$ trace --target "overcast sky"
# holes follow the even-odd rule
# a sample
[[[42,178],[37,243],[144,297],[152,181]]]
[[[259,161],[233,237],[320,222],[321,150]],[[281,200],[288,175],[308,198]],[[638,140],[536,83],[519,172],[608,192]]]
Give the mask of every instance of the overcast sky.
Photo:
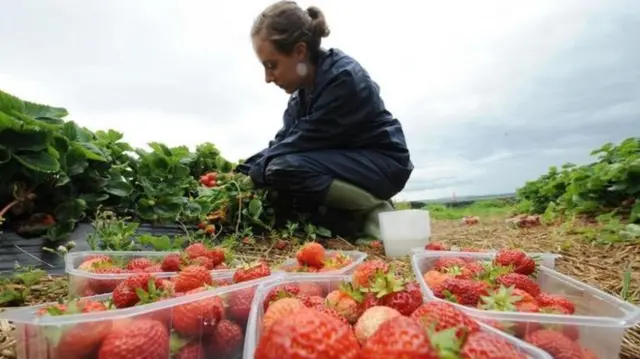
[[[417,199],[508,192],[543,173],[550,165],[589,160],[589,151],[608,141],[619,141],[640,131],[640,0],[434,1],[412,1],[318,0],[301,6],[316,5],[323,9],[333,33],[323,45],[339,48],[356,58],[379,84],[388,108],[402,121],[416,170],[400,199]],[[93,130],[112,128],[123,132],[127,141],[139,147],[151,141],[193,146],[204,141],[214,142],[230,160],[246,157],[263,148],[280,127],[288,96],[273,85],[265,85],[262,67],[254,55],[248,34],[254,17],[272,1],[58,0],[3,1],[0,16],[0,88],[25,99],[68,108],[73,120]]]

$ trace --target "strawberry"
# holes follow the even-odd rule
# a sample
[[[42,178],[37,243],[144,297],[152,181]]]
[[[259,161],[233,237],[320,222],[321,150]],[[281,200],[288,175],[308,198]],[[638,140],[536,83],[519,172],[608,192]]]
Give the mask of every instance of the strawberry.
[[[381,260],[375,259],[364,262],[357,266],[354,271],[352,281],[355,287],[368,288],[373,281],[375,276],[377,272],[381,272],[383,274],[387,274],[389,271],[389,265]]]
[[[115,327],[105,338],[100,347],[98,353],[98,358],[103,359],[137,359],[141,358],[150,359],[165,359],[169,357],[170,353],[170,343],[169,333],[166,327],[161,323],[157,321],[145,319],[131,321],[128,325]]]
[[[211,274],[207,269],[201,266],[195,265],[191,265],[184,268],[178,274],[174,279],[175,287],[175,292],[185,292],[207,285],[212,285],[213,282]]]
[[[184,251],[188,258],[192,259],[203,256],[206,257],[209,252],[209,249],[202,243],[194,243],[186,247]]]
[[[527,255],[526,253],[521,250],[517,249],[502,249],[495,254],[494,263],[498,265],[508,267],[512,267],[514,272],[519,274],[526,275],[531,275],[535,273],[537,268],[535,260]]]
[[[400,284],[399,290],[394,288],[391,292],[380,297],[380,291],[378,294],[381,304],[398,310],[402,314],[408,316],[420,306],[423,302],[423,297],[419,286],[416,282],[411,282]]]
[[[303,308],[293,314],[281,318],[273,323],[269,330],[263,333],[255,352],[254,359],[271,359],[294,358],[321,359],[326,358],[357,359],[359,352],[359,346],[351,327],[347,325],[329,315],[310,308]],[[274,305],[288,299],[277,301]]]
[[[460,257],[440,257],[434,262],[433,269],[438,271],[445,272],[449,269],[455,267],[460,268],[464,268],[468,261]]]
[[[77,305],[81,312],[83,313],[100,312],[108,310],[107,306],[102,302],[97,301],[89,299],[84,298],[78,300]]]
[[[496,280],[497,283],[505,286],[506,287],[515,286],[515,288],[520,289],[528,293],[534,297],[538,296],[540,293],[540,287],[534,280],[527,276],[522,274],[516,273],[511,273],[499,276]]]
[[[361,310],[359,311],[363,312],[367,310],[372,307],[382,305],[380,304],[380,300],[376,295],[376,294],[370,292],[367,292],[363,293],[363,298],[361,304],[360,302]]]
[[[178,272],[182,266],[185,262],[184,258],[180,254],[172,253],[164,257],[161,266],[162,270],[166,272]]]
[[[244,282],[270,276],[271,275],[271,271],[268,265],[265,262],[261,261],[257,263],[247,267],[237,269],[233,276],[233,283],[239,283]]]
[[[227,312],[230,318],[234,320],[239,324],[244,325],[247,323],[251,309],[251,305],[256,291],[255,287],[246,288],[238,290],[231,292],[228,298],[227,303]]]
[[[230,268],[224,263],[221,263],[217,265],[214,268],[214,270],[225,270]]]
[[[560,332],[553,330],[545,329],[541,329],[530,333],[525,336],[524,340],[529,343],[545,351],[554,358],[561,359],[583,359],[583,351],[579,344],[575,342]]]
[[[213,270],[214,266],[213,260],[211,258],[202,256],[201,257],[197,257],[191,260],[191,264],[202,266],[208,270]]]
[[[350,325],[350,324],[346,318],[339,313],[334,309],[333,308],[329,308],[322,304],[321,304],[311,308],[316,310],[329,315],[339,320],[346,325]]]
[[[381,323],[375,333],[363,344],[360,357],[370,359],[404,358],[419,359],[438,359],[439,356],[432,344],[424,329],[415,321],[405,316],[398,316]]]
[[[86,257],[82,263],[78,267],[79,270],[90,271],[96,267],[102,266],[106,264],[111,264],[113,259],[108,256],[104,255],[97,255],[91,256]]]
[[[214,267],[224,263],[226,258],[226,254],[224,250],[221,248],[213,248],[207,252],[207,257],[211,259]]]
[[[210,344],[207,351],[219,358],[233,358],[242,350],[244,342],[244,331],[239,325],[229,320],[223,319],[214,327],[211,337]]]
[[[456,335],[460,338],[469,334],[477,332],[481,329],[475,320],[474,320],[465,313],[461,311],[451,304],[445,302],[435,301],[431,301],[423,304],[412,313],[410,317],[419,323],[427,330],[431,330],[440,331],[452,328],[457,328]]]
[[[67,306],[64,304],[58,303],[54,303],[56,304],[47,305],[42,307],[35,312],[36,316],[53,315],[61,315],[65,314],[67,310]]]
[[[441,285],[435,288],[432,288],[435,296],[439,298],[445,298],[450,301],[463,305],[470,306],[476,306],[479,302],[481,297],[487,295],[488,285],[484,282],[465,279],[449,278],[444,281]]]
[[[318,306],[324,306],[325,304],[325,299],[319,296],[311,296],[303,294],[299,295],[295,297],[300,300],[306,307],[312,308]]]
[[[98,349],[103,340],[108,336],[112,329],[112,321],[106,320],[95,321],[80,323],[69,326],[63,331],[55,349],[56,354],[52,355],[58,358],[84,358],[93,353]]]
[[[350,323],[355,323],[360,315],[361,313],[361,308],[360,303],[362,302],[363,298],[362,294],[358,291],[354,290],[350,283],[342,283],[337,290],[330,292],[325,299],[325,305],[329,308],[333,309],[342,316]]]
[[[538,312],[538,305],[534,298],[528,293],[520,289],[513,287],[506,287],[501,285],[498,289],[490,291],[487,296],[483,296],[479,305],[479,308],[487,310],[504,311],[511,311],[534,312]]]
[[[303,294],[311,296],[320,296],[324,297],[325,293],[324,289],[318,284],[317,283],[309,282],[300,282],[302,283],[298,283],[299,290],[299,294]]]
[[[555,308],[560,307],[565,309],[560,311],[564,314],[575,314],[575,304],[565,297],[560,295],[553,294],[542,292],[534,298],[541,308]]]
[[[445,251],[449,250],[448,246],[445,244],[441,242],[436,242],[438,241],[434,242],[430,242],[425,246],[425,250],[436,251]]]
[[[148,273],[140,273],[132,276],[120,283],[114,290],[112,296],[112,302],[116,308],[125,308],[134,306],[142,300],[141,296],[147,296],[150,300],[161,294],[158,290],[162,288],[161,281]]]
[[[295,297],[300,291],[299,287],[294,284],[282,284],[284,285],[279,285],[270,290],[266,296],[263,302],[264,310],[266,311],[270,304],[275,301],[287,297]]]
[[[127,264],[126,269],[130,270],[139,269],[144,269],[153,265],[153,263],[147,258],[140,257],[138,258],[134,258]]]
[[[474,332],[468,336],[463,346],[460,354],[463,359],[525,359],[529,357],[518,350],[506,340],[492,333],[484,332]]]
[[[356,337],[360,343],[364,343],[375,332],[382,323],[390,319],[401,315],[401,313],[392,308],[384,306],[375,306],[366,310],[360,317],[354,326],[354,330]]]
[[[198,300],[175,306],[172,311],[172,319],[173,329],[177,332],[186,336],[193,335],[199,335],[202,333],[211,333],[220,320],[224,318],[225,310],[223,300],[217,296],[210,297]],[[206,290],[203,288],[197,288],[186,292],[186,294],[200,293]]]
[[[440,285],[447,279],[451,277],[449,274],[434,270],[430,270],[426,272],[425,272],[423,276],[423,278],[425,282],[430,288],[434,288]]]
[[[271,325],[280,318],[289,316],[298,311],[307,307],[301,301],[295,298],[284,298],[277,301],[273,302],[265,312],[263,318],[262,323],[262,327],[265,331],[270,328]]]
[[[316,268],[322,268],[324,264],[325,256],[325,250],[323,246],[316,242],[305,243],[296,253],[296,258],[299,264],[305,265]]]
[[[93,273],[98,274],[105,274],[104,278],[101,275],[98,279],[94,277],[89,279],[88,286],[91,291],[97,294],[100,294],[112,292],[116,287],[123,279],[116,276],[115,275],[123,273],[122,269],[115,267],[102,267],[94,270]]]
[[[171,358],[176,359],[203,359],[207,357],[202,346],[200,343],[189,343],[179,349],[176,354]]]

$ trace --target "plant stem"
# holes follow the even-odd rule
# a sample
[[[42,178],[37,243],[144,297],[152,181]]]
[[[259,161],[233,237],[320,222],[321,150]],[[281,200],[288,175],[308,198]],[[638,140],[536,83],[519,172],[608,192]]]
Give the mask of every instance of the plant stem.
[[[14,206],[21,202],[21,200],[17,199],[15,199],[3,208],[0,211],[0,218],[4,218],[5,214]]]

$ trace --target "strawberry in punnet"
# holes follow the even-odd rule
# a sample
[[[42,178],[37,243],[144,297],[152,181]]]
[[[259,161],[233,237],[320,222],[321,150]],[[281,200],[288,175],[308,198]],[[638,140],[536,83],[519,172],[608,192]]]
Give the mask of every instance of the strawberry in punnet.
[[[111,264],[113,260],[109,256],[103,255],[97,255],[93,256],[88,256],[78,267],[79,270],[92,271],[95,267],[102,266],[106,264]]]
[[[54,304],[48,305],[43,307],[36,311],[36,316],[53,315],[63,315],[67,310],[67,306],[64,304],[60,303],[56,303]]]
[[[239,325],[223,318],[214,329],[211,335],[210,343],[207,352],[214,354],[218,358],[234,358],[242,350],[244,342],[244,331]]]
[[[374,280],[374,278],[378,271],[386,275],[389,271],[389,265],[381,260],[376,259],[372,260],[366,261],[356,267],[352,276],[353,277],[352,281],[354,286],[357,288],[368,288]]]
[[[521,250],[517,249],[502,249],[495,254],[494,263],[501,266],[514,268],[513,269],[514,272],[524,275],[531,275],[535,273],[537,268],[536,261]]]
[[[460,353],[462,358],[467,359],[525,359],[529,357],[520,351],[506,340],[492,333],[484,332],[474,332],[467,337]]]
[[[105,338],[100,347],[98,354],[98,359],[165,359],[169,357],[170,353],[170,340],[169,333],[165,325],[155,320],[140,319],[131,321],[128,325],[115,327]]]
[[[541,329],[530,333],[525,336],[524,340],[529,343],[549,353],[553,358],[562,359],[583,359],[583,351],[580,345],[566,336],[562,333],[557,331],[545,329]]]
[[[201,266],[207,269],[208,270],[213,270],[214,266],[213,261],[211,258],[202,256],[200,257],[193,258],[191,262],[192,264]]]
[[[106,276],[99,278],[90,278],[88,282],[88,286],[91,291],[96,294],[101,294],[105,293],[112,292],[123,279],[116,275],[124,273],[124,271],[117,267],[112,267],[109,266],[105,267],[101,267],[93,270],[92,272],[96,274],[107,274],[112,275],[117,278],[110,278],[110,276]]]
[[[204,349],[200,343],[190,343],[181,347],[172,358],[175,359],[202,359],[206,358],[206,355]]]
[[[211,259],[214,267],[223,264],[226,259],[227,256],[225,252],[222,248],[213,248],[207,252],[207,257]]]
[[[282,284],[284,285],[279,285],[270,290],[266,296],[263,303],[264,309],[266,311],[270,304],[275,301],[283,298],[290,297],[295,297],[299,294],[300,290],[299,286],[295,284]]]
[[[325,314],[327,314],[339,320],[346,325],[349,326],[350,324],[345,317],[338,313],[335,309],[326,307],[326,306],[322,304],[316,306],[312,308]]]
[[[272,303],[265,312],[263,318],[262,325],[263,331],[268,330],[278,319],[292,315],[296,312],[306,307],[301,301],[295,298],[283,298]]]
[[[489,291],[488,295],[481,297],[481,303],[479,304],[479,308],[487,310],[502,311],[536,312],[540,311],[538,305],[535,299],[528,293],[512,286],[508,287],[501,285],[499,288]]]
[[[454,268],[464,268],[468,262],[466,260],[460,257],[440,257],[434,262],[433,269],[438,271],[445,272],[449,269]]]
[[[209,249],[202,243],[194,243],[185,248],[184,252],[190,260],[198,257],[202,257],[202,256],[206,257],[209,252]]]
[[[217,265],[214,268],[214,270],[225,270],[230,268],[224,263],[221,263]]]
[[[112,294],[112,302],[116,308],[125,308],[134,306],[144,299],[147,302],[151,302],[163,296],[163,285],[160,279],[154,277],[148,273],[139,273],[127,278],[116,287]]]
[[[506,287],[514,286],[515,288],[520,289],[528,293],[534,297],[538,296],[541,292],[540,287],[534,280],[527,276],[522,274],[514,273],[510,273],[503,275],[499,276],[496,280],[497,283]]]
[[[138,258],[134,258],[130,261],[128,263],[126,267],[126,269],[131,270],[140,269],[144,269],[153,265],[153,263],[147,258],[140,257]]]
[[[440,357],[434,346],[434,336],[428,337],[426,331],[414,320],[404,316],[398,316],[382,323],[371,337],[364,343],[360,354],[360,358],[374,359],[386,359],[390,358],[403,359],[439,359]]]
[[[217,296],[213,296],[206,298],[197,300],[175,306],[172,311],[172,319],[173,329],[180,334],[187,336],[191,336],[198,335],[202,333],[210,333],[225,315],[225,308],[223,300]],[[190,294],[205,292],[205,288],[198,288],[185,293]]]
[[[377,294],[369,292],[365,292],[361,294],[363,294],[363,298],[361,304],[361,312],[363,312],[369,309],[370,308],[381,305],[381,301],[380,300],[376,295]]]
[[[271,271],[267,263],[260,261],[255,264],[247,266],[237,269],[233,276],[233,283],[239,283],[257,279],[270,276],[271,275]]]
[[[399,312],[392,308],[384,306],[375,306],[366,310],[360,317],[354,326],[354,330],[356,337],[361,344],[374,334],[380,325],[384,322],[395,317],[403,315]]]
[[[180,254],[176,253],[172,253],[165,256],[162,261],[161,266],[162,270],[166,272],[176,272],[180,271],[181,267],[186,264],[186,258]]]
[[[423,274],[423,278],[425,282],[430,288],[434,288],[442,284],[446,279],[451,278],[450,274],[439,272],[441,271],[433,270],[429,270]]]
[[[296,256],[298,263],[304,265],[316,268],[321,268],[324,266],[325,254],[325,248],[320,244],[316,242],[309,242],[304,245],[297,251]]]
[[[247,323],[251,309],[251,306],[255,293],[256,288],[252,287],[234,291],[230,293],[227,302],[227,312],[229,317],[238,323],[244,325]]]
[[[441,242],[439,242],[435,241],[437,242],[432,242],[428,243],[425,247],[425,250],[436,251],[448,251],[449,249],[447,245]]]
[[[317,359],[335,358],[346,359],[357,359],[360,351],[358,343],[351,328],[347,325],[329,315],[310,308],[303,308],[292,314],[279,319],[262,335],[256,349],[254,359],[273,359],[294,358]]]
[[[212,285],[213,280],[212,279],[211,272],[205,268],[201,266],[195,265],[191,265],[186,267],[181,271],[177,275],[174,280],[174,287],[176,292],[184,292],[208,285]]]
[[[564,296],[542,292],[534,298],[538,304],[542,308],[551,308],[555,311],[558,307],[563,308],[559,310],[563,314],[575,314],[575,304]]]
[[[325,305],[329,308],[333,309],[342,316],[350,323],[355,323],[361,314],[361,305],[363,298],[362,293],[354,289],[350,283],[342,283],[339,288],[329,293],[325,300]]]
[[[379,300],[381,305],[387,306],[397,310],[402,314],[408,316],[422,304],[423,300],[421,291],[417,283],[413,281],[407,282],[398,277],[391,270],[390,273],[385,275],[380,274],[376,276],[371,286],[362,291],[374,293]]]
[[[445,302],[435,301],[431,301],[423,304],[410,315],[410,317],[420,323],[425,330],[434,330],[438,332],[448,329],[457,328],[456,334],[458,338],[462,338],[471,333],[478,332],[480,328],[477,322],[451,304]]]
[[[147,273],[158,273],[163,272],[162,268],[160,264],[154,264],[144,269],[143,271]]]
[[[489,287],[488,284],[484,282],[467,279],[449,278],[443,282],[440,286],[431,289],[436,297],[448,300],[466,306],[477,306],[482,296],[487,296]]]
[[[319,306],[325,306],[325,299],[320,296],[311,296],[303,294],[300,294],[295,297],[298,299],[307,307],[312,308]]]

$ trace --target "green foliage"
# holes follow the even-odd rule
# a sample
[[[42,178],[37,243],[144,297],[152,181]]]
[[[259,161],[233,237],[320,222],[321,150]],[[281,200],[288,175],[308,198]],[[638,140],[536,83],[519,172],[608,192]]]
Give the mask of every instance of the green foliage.
[[[456,220],[468,216],[478,216],[482,218],[504,216],[510,214],[513,210],[513,203],[510,201],[497,199],[495,200],[485,200],[474,202],[468,206],[452,207],[441,204],[428,204],[423,208],[428,210],[431,217],[435,219],[452,220]]]

